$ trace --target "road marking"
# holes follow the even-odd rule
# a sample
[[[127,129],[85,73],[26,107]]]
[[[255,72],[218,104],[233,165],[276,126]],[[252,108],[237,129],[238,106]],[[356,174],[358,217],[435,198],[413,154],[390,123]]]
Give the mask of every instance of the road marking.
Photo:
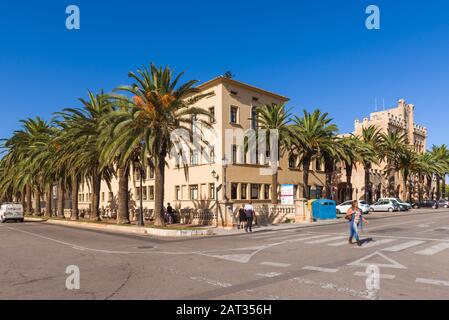
[[[409,248],[423,244],[426,241],[415,240],[407,242],[394,246],[382,249],[384,251],[394,252],[398,252]]]
[[[259,239],[268,238],[272,236],[277,234],[279,232],[275,231],[270,231],[272,232],[263,232],[263,233],[258,235],[256,234],[251,237],[253,239]]]
[[[309,244],[316,244],[328,242],[338,240],[344,239],[347,236],[336,236],[338,237],[333,237],[322,239],[312,241],[308,242],[305,243]]]
[[[350,244],[348,242],[348,240],[344,240],[346,241],[337,242],[328,244],[325,245],[334,247],[346,245]]]
[[[324,236],[328,236],[326,235],[319,235],[317,236],[313,236],[303,237],[296,239],[294,238],[290,240],[286,240],[280,243],[282,243],[296,242],[310,240],[314,239],[321,238]]]
[[[257,276],[259,276],[269,278],[273,278],[281,275],[284,273],[274,272],[270,272],[268,273],[258,273]]]
[[[379,277],[382,279],[386,279],[391,280],[395,279],[395,275],[383,274],[379,274]],[[354,276],[364,277],[366,278],[371,275],[370,273],[362,272],[358,272],[354,273]]]
[[[264,240],[270,240],[268,241],[276,240],[293,239],[301,239],[307,237],[307,238],[311,236],[310,234],[304,234],[302,235],[292,235],[275,237],[271,238],[263,239]]]
[[[417,227],[424,228],[430,227],[430,225],[428,224],[419,224],[421,225],[417,225]]]
[[[370,248],[376,246],[382,245],[385,244],[390,243],[397,240],[398,239],[392,239],[388,238],[386,239],[371,241],[367,244],[360,247],[356,246],[355,248],[359,249]]]
[[[215,280],[209,279],[202,277],[190,277],[191,280],[193,280],[201,282],[205,282],[211,285],[221,287],[227,288],[232,286],[232,284]]]
[[[434,285],[443,286],[448,286],[449,288],[449,281],[440,280],[428,279],[421,278],[417,278],[416,281],[416,283],[430,284]]]
[[[433,255],[442,251],[448,248],[449,248],[449,243],[443,243],[445,242],[441,243],[440,243],[426,249],[421,251],[415,252],[415,254],[424,255]]]
[[[367,267],[370,266],[375,265],[379,267],[389,268],[402,269],[406,269],[408,268],[381,253],[377,251],[373,253],[355,261],[346,265],[351,266]],[[380,257],[388,262],[388,264],[383,263],[381,264],[376,261],[377,262],[366,262],[371,258],[376,257],[376,256]]]
[[[328,268],[317,267],[311,266],[307,266],[302,268],[302,269],[305,270],[315,271],[329,273],[335,273],[339,271],[338,269]]]
[[[283,267],[283,268],[291,266],[291,264],[278,263],[272,262],[261,262],[263,263],[259,263],[262,265],[276,267]]]

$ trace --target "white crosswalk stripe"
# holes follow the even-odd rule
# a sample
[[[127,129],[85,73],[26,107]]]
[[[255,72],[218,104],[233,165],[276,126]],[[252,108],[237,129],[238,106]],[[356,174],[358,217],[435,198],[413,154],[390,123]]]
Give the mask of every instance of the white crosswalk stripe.
[[[309,234],[304,234],[300,235],[291,235],[285,236],[287,235],[276,237],[262,239],[265,240],[274,241],[274,240],[278,241],[279,240],[298,239],[305,238],[309,239],[311,235]]]
[[[410,241],[397,245],[382,249],[384,251],[394,252],[398,252],[409,248],[423,244],[426,241],[414,240],[412,241]]]
[[[422,255],[433,255],[449,248],[449,242],[441,242],[443,243],[439,243],[428,248],[417,252],[415,252],[415,254]]]
[[[366,248],[372,248],[372,247],[381,245],[385,244],[390,243],[397,240],[398,239],[391,239],[387,238],[389,239],[385,239],[368,242],[368,243],[363,245],[360,247],[356,246],[355,248],[361,249]]]
[[[346,245],[348,245],[348,240],[344,240],[346,241],[337,242],[328,244],[325,245],[335,247]]]
[[[333,241],[340,240],[346,237],[344,236],[336,236],[328,238],[315,240],[307,242],[305,243],[309,244],[318,244]]]

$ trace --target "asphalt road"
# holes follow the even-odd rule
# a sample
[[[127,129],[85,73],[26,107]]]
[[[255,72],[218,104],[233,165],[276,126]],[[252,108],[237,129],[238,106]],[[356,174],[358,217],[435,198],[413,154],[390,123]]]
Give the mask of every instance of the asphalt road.
[[[166,239],[106,233],[39,223],[0,224],[0,299],[194,299],[417,299],[449,299],[449,209],[416,211],[412,215],[390,214],[385,217],[373,215],[366,216],[370,223],[363,232],[362,239],[373,238],[359,247],[347,243],[347,223],[340,224],[286,229],[193,239]],[[67,290],[67,266],[77,266],[80,271],[80,290]],[[375,265],[380,270],[379,278],[367,274]]]

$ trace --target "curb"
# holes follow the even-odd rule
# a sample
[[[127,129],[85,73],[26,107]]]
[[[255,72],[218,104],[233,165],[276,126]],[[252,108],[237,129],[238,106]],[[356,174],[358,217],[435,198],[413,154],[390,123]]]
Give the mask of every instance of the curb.
[[[114,232],[121,233],[143,235],[150,235],[164,237],[184,237],[205,236],[209,236],[213,235],[213,229],[209,228],[207,229],[189,230],[162,229],[145,227],[125,226],[114,225],[98,224],[88,222],[84,222],[60,220],[48,220],[39,218],[27,217],[26,216],[25,221],[36,222],[42,222],[49,224],[59,225],[76,228],[80,228],[97,230]]]

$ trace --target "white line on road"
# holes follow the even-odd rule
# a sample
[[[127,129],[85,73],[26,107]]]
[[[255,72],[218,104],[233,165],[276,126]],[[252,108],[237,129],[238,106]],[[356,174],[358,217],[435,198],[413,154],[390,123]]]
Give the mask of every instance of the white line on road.
[[[449,243],[445,242],[441,243],[440,243],[426,249],[421,251],[415,252],[415,254],[424,255],[433,255],[442,251],[449,248]]]
[[[191,280],[193,280],[201,282],[205,282],[211,285],[221,287],[227,288],[232,286],[232,284],[215,280],[202,277],[190,277]]]
[[[328,268],[317,267],[311,266],[307,266],[302,268],[302,269],[305,270],[315,271],[329,273],[335,273],[339,271],[338,269]]]
[[[263,263],[259,263],[262,265],[276,267],[283,267],[283,268],[291,266],[291,264],[278,263],[274,262],[261,262]]]
[[[258,273],[257,276],[265,277],[268,278],[272,278],[282,275],[282,273],[276,272],[270,272],[268,273]]]
[[[346,237],[344,236],[335,236],[337,237],[333,237],[322,239],[306,242],[308,244],[316,244],[328,242],[344,239]]]
[[[449,286],[449,281],[437,280],[431,279],[417,278],[416,281],[416,283],[430,284],[434,285],[445,286]]]
[[[395,279],[395,275],[383,274],[379,274],[379,277],[382,279],[386,279],[391,280]],[[354,273],[354,276],[364,277],[366,278],[371,275],[370,273],[362,272],[358,272]]]
[[[360,247],[354,247],[358,249],[369,248],[385,244],[390,243],[397,240],[398,239],[392,239],[386,238],[388,239],[377,240],[371,241],[367,244]]]
[[[394,252],[398,252],[409,248],[423,244],[426,241],[414,240],[412,241],[406,242],[398,245],[382,249],[384,251]]]
[[[271,241],[273,240],[296,239],[301,239],[307,237],[307,238],[311,236],[310,234],[305,234],[301,235],[293,235],[285,236],[287,235],[276,237],[264,239],[262,240],[267,240]]]
[[[328,244],[325,245],[335,247],[339,246],[348,245],[348,240],[344,240],[346,241],[337,242]]]

